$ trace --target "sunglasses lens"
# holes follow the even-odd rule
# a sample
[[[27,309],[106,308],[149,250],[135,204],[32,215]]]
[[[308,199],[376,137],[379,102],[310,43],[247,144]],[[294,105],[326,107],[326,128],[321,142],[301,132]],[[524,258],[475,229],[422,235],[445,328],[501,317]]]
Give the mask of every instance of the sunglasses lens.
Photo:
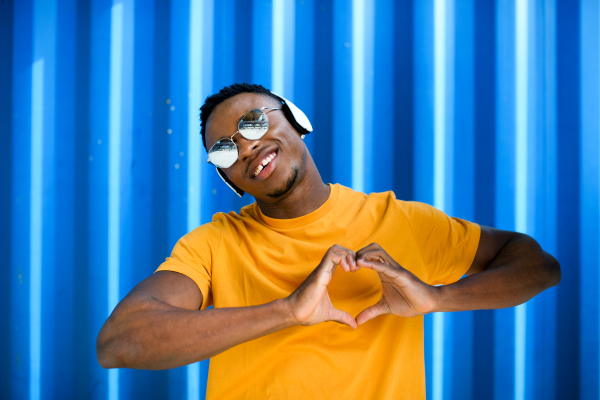
[[[247,139],[252,140],[256,140],[262,137],[267,131],[269,126],[268,119],[266,115],[263,111],[259,109],[255,109],[247,113],[242,119],[239,124],[238,129],[241,134]]]
[[[231,140],[227,139],[228,140],[219,140],[211,149],[209,153],[210,160],[214,165],[218,167],[227,168],[234,164],[237,159],[238,155],[236,146]]]

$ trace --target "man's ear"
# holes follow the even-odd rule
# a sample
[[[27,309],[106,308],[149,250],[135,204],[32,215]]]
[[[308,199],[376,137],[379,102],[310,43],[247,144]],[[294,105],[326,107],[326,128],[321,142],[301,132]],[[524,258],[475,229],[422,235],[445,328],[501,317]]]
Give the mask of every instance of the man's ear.
[[[226,184],[240,197],[242,197],[245,193],[245,192],[238,188],[226,175],[220,168],[216,168],[219,175]]]

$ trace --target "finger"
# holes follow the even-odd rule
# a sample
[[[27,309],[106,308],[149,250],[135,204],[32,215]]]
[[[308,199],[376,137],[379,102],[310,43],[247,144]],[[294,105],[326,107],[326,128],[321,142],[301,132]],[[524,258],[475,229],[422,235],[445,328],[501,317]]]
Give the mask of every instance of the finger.
[[[341,267],[345,272],[349,272],[351,269],[351,267],[349,263],[346,255],[344,255],[340,257],[339,265],[341,266]]]
[[[364,259],[357,259],[357,265],[363,268],[367,268],[375,271],[380,272],[390,277],[396,277],[400,274],[400,270],[397,268],[384,263],[362,260]]]
[[[357,315],[356,320],[357,324],[361,325],[370,320],[382,315],[390,314],[391,313],[388,306],[382,298],[377,304],[373,305],[362,311]]]
[[[385,253],[385,252],[381,246],[377,243],[372,243],[358,251],[357,253],[357,257],[360,258],[363,254],[368,252],[381,250],[382,251]]]
[[[356,262],[355,253],[353,252],[348,254],[347,254],[345,258],[346,258],[348,264],[351,272],[354,272],[361,268],[357,266]]]
[[[372,250],[365,252],[361,253],[358,259],[369,261],[373,261],[392,265],[395,262],[382,250]]]
[[[352,328],[352,329],[356,329],[358,325],[356,320],[348,313],[344,311],[339,310],[332,307],[330,311],[329,319],[328,320],[340,323],[348,326]]]

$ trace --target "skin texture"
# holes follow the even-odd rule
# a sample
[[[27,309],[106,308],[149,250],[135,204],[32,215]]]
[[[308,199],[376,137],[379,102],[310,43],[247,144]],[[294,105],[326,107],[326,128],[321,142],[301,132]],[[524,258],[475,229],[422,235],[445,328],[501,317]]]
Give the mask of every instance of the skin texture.
[[[547,253],[529,236],[482,226],[479,246],[466,278],[447,286],[431,286],[423,282],[396,262],[376,242],[356,252],[337,245],[332,246],[312,272],[290,296],[260,306],[199,310],[203,297],[196,284],[189,278],[179,273],[163,271],[154,274],[137,285],[117,306],[100,331],[97,341],[97,354],[100,365],[106,368],[123,367],[149,369],[173,368],[209,358],[234,346],[291,326],[307,326],[332,321],[354,328],[384,314],[410,317],[438,311],[455,311],[512,307],[523,303],[544,290],[560,282],[560,267],[557,261]],[[323,183],[313,160],[299,136],[280,111],[268,111],[270,129],[260,140],[250,141],[237,134],[234,138],[239,148],[238,161],[224,171],[230,180],[255,198],[263,214],[273,218],[295,218],[314,211],[326,201],[329,195],[329,187]],[[332,306],[327,289],[337,266],[349,274],[365,267],[378,271],[382,285],[382,297],[378,303],[362,311],[355,317]],[[220,138],[234,134],[241,117],[253,108],[280,106],[271,98],[254,94],[242,94],[231,98],[216,107],[208,120],[206,137],[208,149]],[[277,151],[277,163],[265,179],[252,179],[253,166],[272,150]]]

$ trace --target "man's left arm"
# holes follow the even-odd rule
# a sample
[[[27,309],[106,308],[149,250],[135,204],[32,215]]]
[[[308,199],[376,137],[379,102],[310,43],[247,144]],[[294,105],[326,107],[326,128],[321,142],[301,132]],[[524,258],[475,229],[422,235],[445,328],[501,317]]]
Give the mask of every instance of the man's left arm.
[[[482,225],[479,245],[473,263],[467,272],[468,276],[452,284],[439,287],[439,299],[435,311],[457,311],[483,309],[494,309],[511,307],[524,303],[547,288],[557,285],[561,279],[560,265],[555,258],[543,250],[535,240],[527,235],[519,233],[500,230]]]
[[[452,284],[441,286],[435,286],[427,284],[393,260],[382,247],[374,243],[358,251],[356,255],[356,267],[372,269],[378,272],[382,282],[382,296],[378,303],[365,309],[356,318],[356,322],[360,325],[380,315],[391,314],[408,317],[435,312],[461,311],[483,309],[495,309],[511,307],[524,303],[547,288],[557,285],[561,278],[560,266],[556,259],[544,251],[535,240],[524,234],[499,230],[489,227],[481,226],[480,240],[473,263],[467,272],[468,276]]]

